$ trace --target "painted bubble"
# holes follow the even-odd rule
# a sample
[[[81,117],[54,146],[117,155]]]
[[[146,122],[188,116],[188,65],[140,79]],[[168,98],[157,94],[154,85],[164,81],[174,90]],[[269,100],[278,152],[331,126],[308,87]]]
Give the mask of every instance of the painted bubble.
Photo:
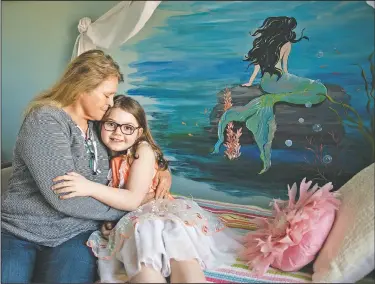
[[[298,122],[302,124],[303,122],[304,124],[304,118],[300,118],[299,117]]]
[[[306,102],[305,105],[305,107],[310,108],[312,107],[312,103],[310,102]]]
[[[332,162],[332,157],[329,155],[325,155],[323,158],[323,163],[328,164]]]
[[[318,132],[322,131],[322,126],[319,124],[314,124],[313,126],[313,130],[314,132]]]
[[[323,51],[319,50],[321,51],[318,51],[317,56],[316,54],[317,58],[322,58],[324,55]]]
[[[288,139],[288,140],[285,141],[285,145],[288,147],[291,147],[293,143],[292,142],[292,141]]]

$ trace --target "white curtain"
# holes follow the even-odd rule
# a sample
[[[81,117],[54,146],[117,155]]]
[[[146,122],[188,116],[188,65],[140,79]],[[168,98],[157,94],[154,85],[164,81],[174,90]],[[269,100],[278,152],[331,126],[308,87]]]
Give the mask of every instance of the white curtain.
[[[86,17],[82,18],[79,22],[78,27],[79,34],[75,43],[72,55],[72,59],[84,52],[91,49],[100,48],[108,49],[118,47],[127,41],[139,32],[150,18],[161,1],[122,1],[94,22],[92,23],[90,18]]]

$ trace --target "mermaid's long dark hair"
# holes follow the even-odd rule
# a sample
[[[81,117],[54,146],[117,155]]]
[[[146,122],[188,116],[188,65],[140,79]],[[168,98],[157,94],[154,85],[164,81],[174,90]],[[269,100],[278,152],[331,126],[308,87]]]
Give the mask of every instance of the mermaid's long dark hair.
[[[296,34],[293,30],[297,27],[297,20],[293,17],[280,16],[282,17],[269,17],[264,21],[262,26],[255,31],[251,36],[256,36],[259,34],[261,35],[255,39],[253,43],[253,48],[248,53],[244,61],[251,61],[249,65],[256,64],[260,65],[262,77],[266,72],[271,75],[276,74],[279,80],[283,71],[275,67],[280,58],[280,51],[282,46],[287,42],[296,43],[304,39],[310,40],[309,38],[303,35],[303,30],[300,38],[296,40]]]

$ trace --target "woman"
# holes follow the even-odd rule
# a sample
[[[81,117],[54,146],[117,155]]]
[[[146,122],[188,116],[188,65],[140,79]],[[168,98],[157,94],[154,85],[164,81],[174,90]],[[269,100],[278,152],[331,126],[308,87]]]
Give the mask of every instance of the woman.
[[[238,107],[233,107],[224,113],[219,122],[218,129],[218,140],[215,146],[213,153],[218,153],[221,145],[224,141],[224,132],[227,124],[232,121],[237,121],[246,122],[246,126],[253,134],[261,153],[260,157],[263,162],[263,170],[259,173],[263,173],[269,169],[271,165],[271,147],[276,125],[273,109],[275,104],[281,102],[299,105],[304,105],[308,107],[322,102],[326,99],[327,89],[323,84],[306,78],[302,78],[288,73],[288,60],[292,46],[291,45],[309,37],[303,36],[296,40],[296,33],[293,31],[297,25],[296,19],[292,17],[270,17],[265,20],[263,24],[252,36],[260,35],[253,41],[253,47],[248,53],[246,60],[251,62],[254,66],[254,71],[248,83],[241,85],[247,87],[251,86],[259,71],[261,71],[262,78],[260,84],[262,89],[266,94],[260,97],[254,99],[244,106]]]
[[[82,54],[71,62],[58,82],[49,90],[34,99],[29,105],[15,145],[13,161],[13,173],[10,179],[8,193],[2,204],[2,283],[22,283],[29,282],[54,283],[91,283],[95,281],[96,271],[96,263],[95,258],[85,244],[90,234],[98,228],[101,220],[117,221],[127,212],[114,209],[94,199],[87,197],[80,197],[68,200],[61,200],[52,192],[53,179],[70,171],[74,171],[94,182],[106,184],[109,165],[106,148],[100,143],[92,122],[101,120],[107,109],[113,105],[113,98],[117,91],[118,83],[124,81],[118,66],[111,57],[98,50],[92,50]],[[159,172],[158,186],[159,194],[163,195],[170,188],[170,172]]]
[[[140,204],[146,193],[155,190],[152,186],[156,169],[168,167],[161,150],[155,142],[150,131],[144,110],[136,100],[125,96],[117,96],[114,101],[114,106],[105,114],[101,128],[101,138],[104,144],[112,152],[110,182],[109,187],[94,183],[75,173],[69,173],[64,176],[57,177],[54,181],[68,181],[70,185],[58,183],[52,187],[55,193],[61,195],[62,200],[81,196],[90,196],[114,208],[133,211],[119,220],[109,237],[109,241],[104,239],[99,231],[94,232],[88,240],[88,244],[99,259],[98,264],[101,283],[124,283],[128,278],[130,283],[166,283],[166,278],[170,276],[170,283],[206,283],[203,269],[213,269],[224,264],[231,264],[236,261],[237,253],[245,248],[238,241],[241,237],[223,223],[218,217],[202,208],[190,198],[173,198],[154,200],[142,206]]]

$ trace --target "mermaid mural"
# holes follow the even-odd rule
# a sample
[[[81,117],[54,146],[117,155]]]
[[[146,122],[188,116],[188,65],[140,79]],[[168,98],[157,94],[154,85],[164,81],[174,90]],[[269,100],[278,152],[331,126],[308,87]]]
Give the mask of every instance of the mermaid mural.
[[[260,35],[253,41],[253,47],[248,53],[245,60],[252,62],[248,65],[254,65],[254,71],[250,78],[248,83],[241,85],[247,87],[251,86],[260,69],[261,77],[260,87],[265,94],[252,100],[244,106],[234,107],[223,113],[218,125],[218,140],[215,145],[213,153],[219,153],[220,146],[224,141],[224,132],[227,125],[232,121],[245,122],[246,126],[253,134],[256,143],[260,151],[260,157],[263,163],[263,168],[259,174],[266,172],[271,167],[271,148],[272,142],[276,128],[275,116],[273,110],[276,103],[287,103],[297,105],[304,105],[307,107],[323,102],[326,98],[327,90],[325,86],[319,82],[307,78],[303,78],[293,75],[288,72],[288,60],[293,44],[309,38],[303,35],[303,30],[300,38],[296,40],[296,34],[293,30],[297,27],[297,22],[295,18],[283,16],[281,17],[270,17],[266,19],[261,27],[254,32],[252,36]]]

